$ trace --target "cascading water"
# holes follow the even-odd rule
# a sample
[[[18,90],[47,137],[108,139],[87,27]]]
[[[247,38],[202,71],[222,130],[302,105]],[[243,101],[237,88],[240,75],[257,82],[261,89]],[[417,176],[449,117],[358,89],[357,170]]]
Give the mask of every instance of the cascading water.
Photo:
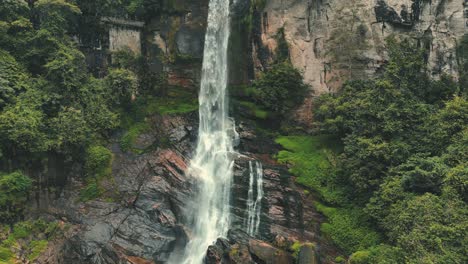
[[[191,238],[184,251],[183,256],[172,263],[183,264],[198,264],[202,262],[207,249],[219,237],[226,236],[230,222],[229,210],[230,202],[230,193],[233,171],[235,152],[233,148],[233,142],[237,135],[235,128],[234,121],[228,117],[228,107],[226,94],[227,80],[227,49],[230,30],[229,15],[229,0],[210,0],[209,7],[208,22],[205,39],[201,86],[199,96],[199,129],[198,142],[195,155],[192,160],[188,173],[198,179],[198,187],[196,196],[193,201],[193,206],[187,210],[192,212],[190,216],[193,222]]]
[[[249,185],[246,216],[246,224],[245,222],[247,232],[249,235],[254,236],[258,233],[261,217],[261,201],[263,197],[263,171],[262,164],[256,160],[255,165],[255,170],[252,165],[252,161],[249,161]],[[256,186],[256,197],[254,200],[254,190]]]

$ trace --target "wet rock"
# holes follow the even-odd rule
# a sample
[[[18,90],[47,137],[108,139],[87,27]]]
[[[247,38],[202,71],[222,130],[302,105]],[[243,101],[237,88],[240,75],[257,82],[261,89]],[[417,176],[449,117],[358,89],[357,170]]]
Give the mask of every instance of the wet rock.
[[[151,260],[144,259],[139,257],[131,256],[127,256],[126,259],[130,264],[155,264],[155,262]]]
[[[140,150],[144,150],[154,144],[157,138],[153,135],[151,134],[146,133],[138,135],[138,136],[132,146],[134,148]]]
[[[203,58],[204,38],[204,30],[201,28],[195,28],[183,25],[176,34],[176,43],[178,51],[185,56],[189,56],[193,58]]]
[[[251,254],[264,263],[279,264],[286,264],[293,263],[294,261],[293,257],[288,253],[269,244],[265,242],[256,240],[249,240],[249,247]]]
[[[306,243],[305,245],[301,246],[298,256],[297,261],[298,264],[318,264],[317,255],[315,250],[315,246],[312,244]]]
[[[225,252],[230,248],[230,244],[229,243],[226,239],[220,238],[219,238],[214,245],[209,246],[205,257],[204,262],[206,264],[219,264],[224,263],[224,260],[228,258],[225,256]]]
[[[375,12],[376,18],[378,22],[387,22],[395,24],[399,24],[403,23],[401,18],[398,14],[393,8],[388,6],[386,2],[383,0],[379,0],[376,5],[375,8]]]
[[[240,229],[231,229],[228,233],[228,240],[224,239],[218,239],[216,243],[209,247],[205,261],[206,264],[246,264],[269,263],[276,264],[293,263],[293,258],[289,253],[266,242],[254,239]]]

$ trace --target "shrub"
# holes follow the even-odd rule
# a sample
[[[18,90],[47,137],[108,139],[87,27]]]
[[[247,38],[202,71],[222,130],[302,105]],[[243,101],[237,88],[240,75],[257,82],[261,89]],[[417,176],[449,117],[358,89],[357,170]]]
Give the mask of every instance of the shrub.
[[[0,245],[0,263],[4,262],[9,263],[10,260],[13,256],[13,254],[9,248],[1,247]]]
[[[352,254],[350,258],[350,264],[370,264],[370,255],[371,255],[370,251],[366,250],[362,250],[364,251],[358,251]]]
[[[46,240],[34,240],[36,241],[32,241],[29,246],[30,246],[30,250],[31,252],[28,256],[29,261],[33,261],[37,259],[40,255],[43,251],[44,252],[48,245],[48,241]]]
[[[339,247],[344,249],[349,254],[358,250],[364,250],[368,248],[379,244],[381,240],[380,234],[370,227],[367,217],[359,208],[334,208],[325,206],[319,203],[316,203],[316,209],[327,217],[329,222],[321,225],[321,231],[332,239]]]
[[[87,175],[92,177],[96,177],[103,176],[110,173],[110,167],[112,159],[112,152],[108,149],[102,146],[92,146],[88,148],[86,155],[86,160],[85,167]]]
[[[281,115],[288,113],[291,109],[300,104],[303,100],[308,87],[304,83],[300,72],[287,62],[283,62],[274,65],[260,76],[261,77],[252,84],[256,90],[255,100],[265,108]]]
[[[27,195],[30,190],[32,186],[32,181],[30,178],[19,172],[15,172],[8,174],[0,174],[0,222],[10,222],[14,221],[17,217],[21,215],[24,209],[26,200],[27,200]]]

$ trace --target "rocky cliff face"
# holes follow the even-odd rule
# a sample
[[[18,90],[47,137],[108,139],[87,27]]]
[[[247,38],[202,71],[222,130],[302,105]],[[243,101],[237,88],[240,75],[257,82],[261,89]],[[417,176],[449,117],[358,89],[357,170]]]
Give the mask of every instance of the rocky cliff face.
[[[85,202],[80,201],[79,190],[83,187],[79,175],[73,176],[59,198],[51,200],[42,208],[40,214],[50,219],[59,220],[71,227],[61,241],[52,241],[46,254],[39,259],[37,263],[98,264],[123,263],[148,264],[165,263],[172,252],[183,249],[191,236],[184,210],[189,210],[194,181],[185,174],[196,138],[197,115],[193,113],[184,115],[153,116],[151,120],[152,129],[138,136],[135,144],[146,149],[150,146],[157,146],[142,154],[137,154],[122,151],[117,142],[110,146],[114,155],[111,181],[103,185],[106,193],[112,193],[96,200]],[[239,149],[241,156],[236,162],[231,210],[233,223],[228,238],[220,238],[216,244],[209,248],[206,263],[294,263],[293,253],[289,249],[294,242],[308,243],[314,242],[313,246],[301,248],[307,254],[302,263],[315,263],[319,260],[326,264],[338,254],[336,248],[320,236],[319,227],[324,218],[314,210],[312,203],[313,197],[294,184],[294,178],[287,172],[287,168],[278,164],[270,158],[270,154],[277,151],[276,145],[268,139],[255,136],[253,127],[244,123],[237,128],[240,133]],[[264,197],[262,201],[261,220],[258,234],[253,237],[247,235],[245,223],[246,218],[249,171],[248,161],[256,159],[262,162],[264,169]],[[161,144],[163,138],[166,142]]]
[[[394,34],[414,40],[427,51],[428,68],[435,78],[445,73],[458,76],[458,68],[455,48],[459,39],[468,32],[467,19],[463,16],[468,3],[464,0],[353,0],[349,1],[333,0],[268,0],[263,7],[257,7],[254,12],[254,29],[252,41],[252,54],[254,69],[257,73],[274,60],[274,55],[278,49],[278,32],[283,31],[285,39],[288,44],[290,58],[293,64],[303,72],[305,82],[309,84],[316,95],[337,90],[346,79],[370,77],[376,74],[386,59],[385,39]],[[311,100],[309,99],[298,113],[299,119],[310,120]]]

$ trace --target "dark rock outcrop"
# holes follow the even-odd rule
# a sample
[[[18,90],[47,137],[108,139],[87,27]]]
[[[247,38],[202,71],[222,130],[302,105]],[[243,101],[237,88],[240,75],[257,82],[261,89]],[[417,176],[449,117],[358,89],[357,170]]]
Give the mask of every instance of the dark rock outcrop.
[[[205,264],[225,264],[229,263],[236,264],[254,264],[258,263],[279,264],[284,264],[295,263],[291,253],[272,245],[272,244],[250,237],[245,233],[237,228],[228,232],[228,239],[220,239],[213,245],[209,247],[205,260]]]

